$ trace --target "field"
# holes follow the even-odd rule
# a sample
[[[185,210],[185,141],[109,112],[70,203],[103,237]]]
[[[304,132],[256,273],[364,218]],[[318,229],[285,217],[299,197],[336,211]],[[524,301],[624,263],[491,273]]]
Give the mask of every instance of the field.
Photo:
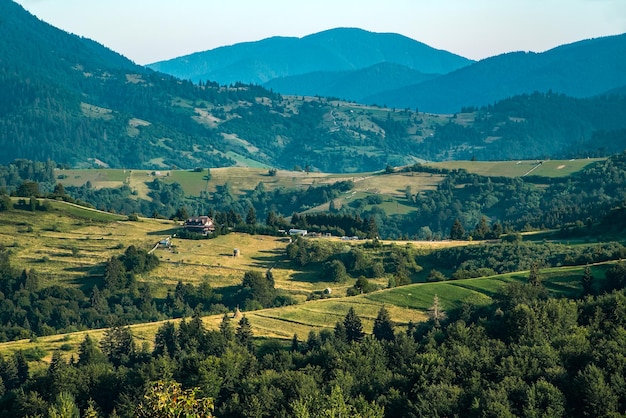
[[[52,201],[52,210],[32,212],[23,210],[15,210],[0,213],[0,246],[9,247],[12,254],[12,264],[19,270],[27,269],[37,271],[43,285],[57,283],[89,289],[101,276],[103,263],[113,256],[120,255],[130,244],[146,250],[152,249],[158,241],[177,232],[181,225],[173,221],[142,218],[137,222],[128,221],[126,216],[110,214],[60,202]],[[172,249],[157,248],[154,253],[161,261],[160,265],[148,275],[138,277],[138,281],[150,281],[154,286],[155,296],[164,297],[167,287],[180,282],[198,284],[206,279],[213,288],[239,285],[246,271],[255,270],[264,273],[272,267],[277,287],[284,290],[300,300],[304,300],[308,294],[331,286],[339,293],[344,293],[351,284],[336,285],[325,281],[315,269],[295,270],[285,257],[285,250],[290,238],[232,233],[208,240],[184,240],[172,238]],[[239,257],[233,257],[235,247],[239,250]]]
[[[277,188],[292,189],[300,189],[322,184],[327,184],[343,181],[354,181],[354,188],[334,200],[337,205],[346,205],[357,199],[372,195],[381,195],[384,199],[382,206],[388,214],[407,214],[415,209],[405,203],[405,192],[408,186],[412,193],[435,189],[445,176],[422,173],[397,173],[389,174],[361,173],[357,175],[351,174],[336,174],[313,172],[278,170],[275,176],[268,176],[268,169],[245,167],[228,167],[210,169],[211,178],[207,181],[207,171],[181,170],[164,170],[160,171],[138,170],[84,169],[58,170],[57,181],[65,186],[82,186],[88,182],[95,188],[118,187],[128,185],[136,194],[137,198],[148,199],[149,183],[157,178],[167,183],[179,182],[187,196],[200,196],[203,192],[214,193],[218,187],[228,183],[234,195],[242,195],[253,190],[259,183],[263,183],[266,190],[270,191]],[[311,211],[328,209],[328,204],[311,209]]]
[[[471,173],[487,176],[522,177],[528,175],[547,177],[566,177],[581,170],[590,165],[603,160],[598,158],[590,159],[563,160],[527,161],[501,161],[493,162],[471,161],[454,161],[435,163],[429,163],[428,165],[436,168],[455,169],[459,168],[464,169]]]
[[[387,214],[406,214],[416,209],[404,203],[407,189],[413,194],[423,191],[435,189],[446,176],[419,172],[337,174],[299,171],[277,170],[276,176],[269,176],[267,168],[256,168],[252,165],[247,167],[210,168],[210,179],[207,179],[207,169],[193,170],[163,170],[159,171],[141,170],[98,169],[57,170],[57,181],[65,186],[81,186],[88,182],[96,188],[129,186],[138,198],[148,199],[149,184],[157,178],[167,183],[177,182],[182,186],[187,196],[200,196],[203,192],[214,193],[218,187],[228,183],[233,193],[240,196],[253,190],[260,182],[270,191],[278,188],[291,189],[299,189],[317,185],[349,180],[354,182],[354,188],[335,199],[335,206],[348,205],[355,200],[372,195],[380,195],[383,199],[381,206]],[[460,161],[433,163],[426,164],[434,168],[453,169],[460,168],[479,175],[513,177],[518,176],[567,177],[602,159],[580,159],[578,160],[514,161],[483,162],[479,161]],[[308,210],[311,211],[328,210],[328,203]]]

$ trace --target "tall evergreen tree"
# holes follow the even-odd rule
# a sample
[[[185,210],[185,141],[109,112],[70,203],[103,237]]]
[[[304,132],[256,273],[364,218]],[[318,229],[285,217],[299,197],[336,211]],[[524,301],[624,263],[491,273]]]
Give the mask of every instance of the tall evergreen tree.
[[[256,212],[254,208],[254,207],[251,206],[248,211],[246,217],[246,224],[251,225],[255,225],[256,223]]]
[[[454,222],[452,226],[450,234],[450,238],[453,240],[463,240],[465,237],[465,231],[459,219],[457,217]]]
[[[223,336],[225,340],[229,342],[233,341],[235,337],[235,333],[231,324],[230,318],[227,313],[225,313],[222,318],[222,320],[219,326],[219,330],[221,335]]]
[[[236,341],[242,346],[249,350],[248,351],[252,352],[254,348],[253,343],[253,333],[249,321],[247,317],[243,316],[240,321],[236,333]]]
[[[588,295],[593,293],[593,289],[592,289],[594,278],[593,274],[589,265],[586,265],[584,271],[581,283],[582,284],[583,292],[584,295]]]
[[[129,363],[134,359],[136,352],[135,344],[131,329],[128,327],[115,326],[105,331],[103,338],[100,343],[102,351],[108,358],[111,363],[116,366],[125,365]]]
[[[344,320],[343,324],[345,328],[346,332],[346,336],[347,342],[360,342],[364,339],[364,335],[362,323],[359,317],[356,313],[353,307],[350,308]]]
[[[537,262],[533,262],[530,267],[530,269],[528,279],[528,283],[534,286],[540,286],[541,284],[541,279],[539,269],[539,265]]]
[[[490,230],[487,224],[486,216],[482,216],[479,222],[476,226],[472,234],[473,238],[481,240],[486,238],[489,234]]]
[[[376,339],[381,340],[393,341],[395,339],[394,328],[393,330],[394,325],[386,308],[382,306],[379,311],[377,317],[374,322],[373,333]]]
[[[158,328],[155,336],[154,355],[162,355],[167,353],[171,357],[176,356],[180,350],[180,346],[178,336],[175,325],[172,322],[168,321]]]
[[[78,364],[82,366],[94,363],[102,362],[106,360],[104,355],[97,345],[95,341],[91,338],[89,334],[86,334],[84,339],[79,346]]]

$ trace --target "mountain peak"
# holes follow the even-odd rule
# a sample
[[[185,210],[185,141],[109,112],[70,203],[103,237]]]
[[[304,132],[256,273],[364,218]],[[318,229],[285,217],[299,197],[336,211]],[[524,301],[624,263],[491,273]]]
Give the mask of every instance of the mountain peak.
[[[323,71],[347,71],[363,69],[384,62],[399,64],[421,73],[430,73],[443,74],[468,65],[473,61],[445,51],[438,50],[399,34],[370,32],[359,28],[341,27],[327,30],[299,38],[276,37],[219,48],[148,65],[148,67],[183,79],[200,80],[211,80],[223,84],[238,82],[262,84],[277,78],[294,76]]]

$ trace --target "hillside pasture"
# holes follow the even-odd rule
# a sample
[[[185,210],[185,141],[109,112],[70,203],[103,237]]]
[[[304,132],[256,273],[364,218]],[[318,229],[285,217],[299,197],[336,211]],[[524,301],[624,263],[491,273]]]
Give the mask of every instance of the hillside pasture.
[[[151,248],[157,238],[148,234],[162,228],[162,221],[144,220],[140,222],[128,222],[124,216],[105,213],[61,202],[51,201],[52,210],[32,212],[23,210],[13,210],[0,213],[0,245],[9,248],[12,254],[12,265],[19,270],[25,269],[37,271],[44,286],[55,284],[75,286],[88,286],[93,284],[94,275],[99,276],[102,263],[112,256],[121,254],[127,246],[132,245],[147,249]]]
[[[591,158],[589,159],[557,160],[540,160],[488,161],[450,161],[434,163],[428,163],[427,165],[434,168],[455,169],[464,169],[471,173],[485,176],[522,177],[526,175],[530,176],[551,177],[566,177],[572,174],[580,171],[590,165],[603,160],[599,158]]]
[[[83,186],[89,181],[94,188],[115,187],[120,187],[130,178],[131,170],[115,169],[58,169],[54,171],[57,178],[57,182],[65,186]]]

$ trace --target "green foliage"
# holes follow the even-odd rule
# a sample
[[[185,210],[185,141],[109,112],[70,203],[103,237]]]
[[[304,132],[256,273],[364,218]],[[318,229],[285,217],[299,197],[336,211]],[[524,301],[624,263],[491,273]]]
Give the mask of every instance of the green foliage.
[[[9,196],[4,194],[0,194],[0,212],[9,210],[13,208],[13,204],[12,201]]]
[[[66,392],[63,392],[58,395],[56,400],[54,404],[49,408],[48,413],[49,418],[80,418],[80,413],[79,408],[76,406],[74,398],[71,394]]]
[[[379,311],[376,318],[374,322],[373,330],[373,334],[376,339],[381,340],[391,341],[395,340],[394,329],[394,324],[390,317],[389,313],[383,305]]]
[[[255,271],[247,271],[244,275],[242,283],[242,300],[246,300],[246,307],[251,301],[258,302],[263,307],[267,307],[272,306],[277,295],[273,279],[270,272],[264,276],[261,272]]]
[[[235,338],[236,342],[241,346],[252,352],[254,348],[253,341],[253,334],[249,320],[244,316],[240,320],[236,331]]]
[[[136,353],[136,348],[132,332],[129,327],[122,327],[116,326],[105,331],[103,338],[100,343],[100,346],[103,352],[111,363],[116,366],[127,365],[134,361]]]
[[[329,280],[337,283],[341,283],[345,282],[348,276],[347,275],[346,267],[341,260],[335,259],[331,261],[324,264],[324,269],[325,273]]]
[[[364,334],[361,320],[354,310],[351,306],[344,319],[343,324],[345,329],[347,342],[360,342],[364,339]]]
[[[459,220],[460,219],[455,219],[455,220],[452,226],[450,234],[450,238],[454,240],[461,240],[465,239],[465,231]]]
[[[193,418],[208,418],[213,416],[213,400],[209,398],[200,398],[197,388],[183,390],[181,384],[177,382],[167,381],[158,381],[149,385],[145,392],[142,402],[137,407],[133,417],[142,418],[176,418],[180,417]]]

